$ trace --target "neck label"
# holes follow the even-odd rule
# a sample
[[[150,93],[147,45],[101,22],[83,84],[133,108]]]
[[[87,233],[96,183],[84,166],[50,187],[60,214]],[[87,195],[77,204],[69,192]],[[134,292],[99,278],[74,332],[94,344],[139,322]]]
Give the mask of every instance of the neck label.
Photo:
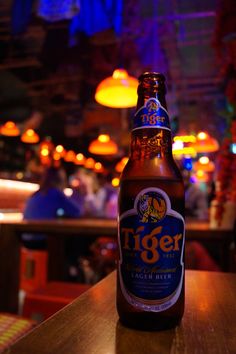
[[[146,101],[144,106],[143,106],[135,113],[134,117],[133,130],[145,128],[160,128],[170,130],[169,116],[167,110],[162,106],[161,105],[160,101],[155,98],[151,98]]]

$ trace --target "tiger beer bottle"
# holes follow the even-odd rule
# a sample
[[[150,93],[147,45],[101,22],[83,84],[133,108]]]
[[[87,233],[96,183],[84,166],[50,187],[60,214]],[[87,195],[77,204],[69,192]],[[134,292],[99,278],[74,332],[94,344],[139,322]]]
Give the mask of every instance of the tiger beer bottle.
[[[174,327],[179,323],[183,315],[184,307],[184,232],[185,228],[184,217],[184,186],[180,172],[173,159],[172,152],[172,142],[170,126],[165,97],[165,77],[161,74],[153,72],[146,72],[140,76],[139,81],[137,107],[133,122],[130,157],[121,177],[119,199],[119,233],[118,237],[119,249],[119,255],[117,277],[117,309],[121,322],[127,326],[147,330],[159,330]]]

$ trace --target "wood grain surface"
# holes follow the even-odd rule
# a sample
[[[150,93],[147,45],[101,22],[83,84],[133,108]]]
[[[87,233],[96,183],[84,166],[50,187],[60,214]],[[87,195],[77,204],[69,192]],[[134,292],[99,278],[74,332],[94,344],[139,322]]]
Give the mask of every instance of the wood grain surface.
[[[120,324],[115,306],[115,272],[110,275],[78,298],[74,302],[63,309],[23,338],[7,351],[8,354],[111,354],[163,354],[167,353],[214,354],[236,354],[236,274],[199,271],[186,271],[186,304],[185,313],[181,325],[173,329],[160,332],[150,332],[128,329]]]

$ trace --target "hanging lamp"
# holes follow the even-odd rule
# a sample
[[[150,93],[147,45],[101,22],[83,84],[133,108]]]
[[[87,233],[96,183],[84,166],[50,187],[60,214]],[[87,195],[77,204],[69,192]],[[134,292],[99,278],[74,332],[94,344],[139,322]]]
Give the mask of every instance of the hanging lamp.
[[[0,131],[2,135],[9,136],[19,136],[20,134],[20,132],[18,128],[15,123],[11,121],[7,121],[1,128]]]
[[[84,165],[86,160],[85,156],[81,153],[78,153],[75,157],[74,163],[77,165]]]
[[[95,162],[94,168],[94,172],[99,173],[103,173],[105,170],[103,166],[100,162]]]
[[[219,147],[219,144],[217,140],[212,137],[207,133],[202,131],[197,134],[197,137],[196,142],[191,145],[196,151],[198,153],[209,153],[218,151]]]
[[[136,106],[137,102],[137,94],[138,80],[133,77],[128,75],[128,72],[124,69],[116,69],[111,77],[104,79],[98,86],[96,90],[95,96],[95,100],[102,105],[113,108],[128,108]]]
[[[197,171],[201,170],[205,172],[213,172],[215,170],[215,166],[214,162],[210,161],[208,157],[206,156],[201,156],[194,164],[194,170]]]
[[[87,158],[85,162],[84,167],[88,169],[93,169],[95,165],[95,160],[93,158],[89,157],[90,158]]]
[[[118,147],[116,143],[112,140],[108,134],[100,134],[97,139],[92,141],[90,144],[88,149],[90,153],[100,155],[115,155],[118,151]]]
[[[74,162],[76,157],[76,155],[74,151],[72,150],[68,150],[65,155],[64,158],[65,161],[68,162]]]
[[[52,152],[54,148],[54,145],[52,141],[50,136],[48,136],[42,141],[41,142],[39,148],[39,154],[42,156],[49,156]]]
[[[55,152],[59,154],[61,158],[65,156],[66,152],[65,148],[61,145],[57,145],[55,148]]]
[[[21,141],[25,143],[38,143],[39,141],[39,137],[37,133],[32,129],[28,129],[22,134],[21,139]]]
[[[54,149],[54,145],[52,141],[50,136],[48,136],[42,141],[41,142],[39,146],[39,155],[41,163],[46,166],[50,166],[52,161],[52,156],[51,156]]]
[[[61,156],[58,152],[54,150],[53,155],[52,156],[54,161],[60,161],[61,157]]]

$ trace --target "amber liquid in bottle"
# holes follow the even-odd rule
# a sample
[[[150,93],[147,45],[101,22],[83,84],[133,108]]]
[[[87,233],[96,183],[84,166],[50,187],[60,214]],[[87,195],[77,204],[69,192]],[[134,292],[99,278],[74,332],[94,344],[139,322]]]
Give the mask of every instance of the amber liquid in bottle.
[[[128,210],[133,210],[136,197],[140,192],[154,188],[162,191],[168,195],[171,205],[171,209],[175,211],[182,216],[184,215],[184,187],[181,174],[172,156],[172,141],[170,129],[161,126],[151,117],[155,116],[152,110],[151,115],[148,119],[152,126],[141,126],[132,131],[130,158],[122,174],[120,183],[119,206],[119,215],[121,219]],[[129,300],[129,292],[132,287],[126,291],[122,290],[125,286],[121,284],[122,273],[118,264],[117,279],[117,308],[120,319],[122,323],[130,327],[146,330],[160,330],[174,327],[179,323],[183,315],[184,309],[184,268],[182,271],[182,280],[180,283],[180,290],[176,301],[171,306],[166,302],[168,308],[156,311],[152,305],[156,300],[149,301],[151,308],[139,306],[134,295],[133,300]],[[127,235],[126,241],[121,240],[121,222],[119,219],[119,238],[120,258],[118,263],[122,261],[123,266],[129,271],[129,269],[137,269],[137,258],[142,254],[150,258],[148,248],[151,242],[155,242],[156,247],[162,245],[163,252],[165,259],[179,257],[180,253],[174,251],[179,245],[176,238],[176,244],[170,236],[162,235],[164,237],[162,241],[156,236],[157,240],[143,243],[147,248],[142,249],[141,245],[136,243],[137,235],[131,231],[127,231]],[[157,73],[145,73],[139,78],[138,101],[136,112],[140,110],[150,98],[155,98],[166,110],[164,76]],[[149,262],[145,267],[145,272],[148,273],[150,269],[161,269],[162,274],[168,274],[168,265],[165,260],[165,266],[167,270],[163,269],[163,265],[158,263],[154,264],[148,258]],[[141,289],[150,286],[145,284],[143,279],[137,286]],[[124,248],[129,252],[127,260],[121,255]],[[132,230],[137,230],[136,225],[129,224]],[[154,222],[152,228],[158,226],[161,222]],[[132,236],[134,240],[133,244],[128,239]],[[147,225],[147,219],[144,224],[139,223],[139,227],[143,225]],[[131,275],[141,277],[139,273]],[[141,265],[136,272],[140,272]],[[148,192],[150,197],[154,195]],[[136,264],[132,264],[132,258]],[[131,249],[133,245],[134,253]],[[129,261],[129,265],[124,263]],[[161,261],[161,254],[159,261]],[[184,232],[182,236],[184,238]]]

